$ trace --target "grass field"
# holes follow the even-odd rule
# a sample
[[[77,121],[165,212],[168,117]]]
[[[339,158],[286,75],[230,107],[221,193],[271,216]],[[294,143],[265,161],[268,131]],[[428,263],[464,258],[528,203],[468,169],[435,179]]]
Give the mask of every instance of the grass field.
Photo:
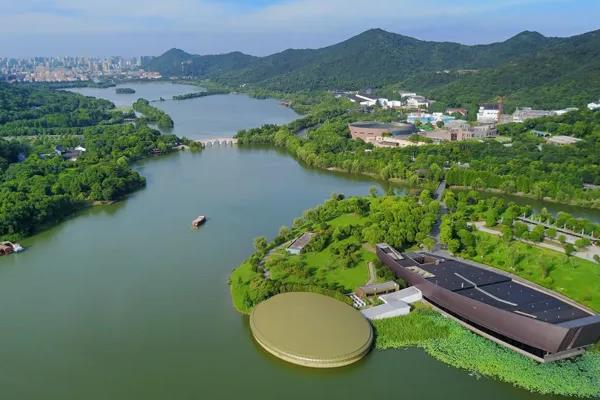
[[[599,312],[600,312],[600,265],[595,263],[549,250],[536,247],[520,242],[515,241],[508,243],[498,237],[482,232],[477,232],[477,256],[462,255],[465,257],[507,271],[562,294]]]
[[[264,260],[271,279],[266,280],[262,278],[262,272],[255,271],[249,261],[244,262],[233,271],[230,277],[231,292],[233,303],[236,309],[243,313],[248,313],[250,309],[247,304],[246,298],[253,298],[265,290],[265,286],[274,283],[285,285],[297,285],[305,287],[340,288],[343,292],[351,292],[357,287],[365,284],[369,280],[368,263],[377,259],[375,254],[363,247],[355,252],[356,262],[351,267],[343,266],[340,257],[333,252],[334,246],[339,246],[354,240],[350,238],[340,240],[333,240],[327,247],[320,251],[308,252],[297,255],[290,255],[282,248],[275,251]],[[343,214],[326,222],[333,228],[354,225],[363,225],[368,219],[355,214]],[[298,235],[303,232],[294,232]]]

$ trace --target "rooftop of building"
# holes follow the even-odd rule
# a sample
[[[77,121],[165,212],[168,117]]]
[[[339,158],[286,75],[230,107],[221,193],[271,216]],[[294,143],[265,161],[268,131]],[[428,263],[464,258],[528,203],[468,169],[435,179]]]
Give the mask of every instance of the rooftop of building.
[[[369,351],[373,338],[372,328],[363,316],[351,306],[330,297],[314,293],[295,292],[276,295],[257,305],[250,314],[250,328],[256,340],[265,350],[286,361],[309,367],[337,367],[349,364],[361,358]]]
[[[301,251],[310,241],[313,237],[314,233],[310,232],[306,232],[292,242],[288,248],[288,249],[299,250]]]
[[[552,324],[558,324],[591,316],[592,314],[544,291],[529,286],[523,283],[515,281],[510,277],[469,263],[440,257],[426,253],[416,253],[418,254],[405,255],[403,259],[399,260],[402,265],[423,277],[430,282],[436,285],[458,294],[498,308]]]
[[[348,124],[351,126],[354,127],[366,128],[381,129],[394,129],[408,127],[413,126],[411,124],[396,122],[389,123],[376,121],[359,121]]]

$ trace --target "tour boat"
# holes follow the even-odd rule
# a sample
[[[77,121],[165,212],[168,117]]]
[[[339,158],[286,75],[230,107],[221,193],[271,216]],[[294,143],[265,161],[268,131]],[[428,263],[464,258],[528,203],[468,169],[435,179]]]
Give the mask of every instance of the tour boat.
[[[192,228],[196,229],[198,228],[206,222],[206,217],[202,215],[201,215],[194,219],[192,223]]]

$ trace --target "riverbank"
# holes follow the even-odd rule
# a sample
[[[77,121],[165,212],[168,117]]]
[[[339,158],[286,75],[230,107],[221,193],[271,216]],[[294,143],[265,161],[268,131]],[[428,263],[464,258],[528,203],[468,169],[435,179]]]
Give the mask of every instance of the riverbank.
[[[566,202],[564,201],[559,201],[550,197],[544,197],[540,198],[528,193],[520,192],[506,192],[499,189],[491,188],[478,188],[470,186],[453,185],[449,185],[449,189],[464,190],[474,190],[480,192],[510,196],[526,199],[541,201],[552,204],[563,205],[578,207],[583,209],[600,210],[600,204],[593,203],[589,204],[581,204],[574,200]]]

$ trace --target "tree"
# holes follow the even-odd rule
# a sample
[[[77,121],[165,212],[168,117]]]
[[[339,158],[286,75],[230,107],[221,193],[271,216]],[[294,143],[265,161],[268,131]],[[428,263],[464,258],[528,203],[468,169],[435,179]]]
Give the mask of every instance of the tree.
[[[495,208],[491,208],[486,212],[485,217],[485,222],[487,227],[493,227],[497,225],[498,219],[498,210],[494,209]]]
[[[444,122],[441,120],[437,121],[436,124],[437,128],[441,129],[442,128],[444,127]]]
[[[571,256],[575,251],[576,253],[576,249],[574,245],[570,243],[565,243],[564,246],[565,253],[567,256]]]
[[[259,253],[264,254],[268,246],[268,242],[266,238],[267,237],[261,236],[254,238],[254,246],[255,250]]]
[[[504,225],[501,226],[502,237],[504,241],[508,243],[509,242],[513,240],[513,232],[510,226]]]
[[[433,247],[434,249],[436,243],[434,239],[430,237],[428,237],[423,240],[423,246],[429,251],[433,250]]]
[[[448,249],[452,254],[456,254],[460,249],[461,245],[458,239],[453,239],[448,242]]]
[[[538,225],[533,228],[529,234],[529,239],[535,242],[541,242],[544,240],[544,236],[545,232],[544,226],[540,225]]]
[[[554,228],[548,228],[546,231],[546,236],[553,239],[556,238],[557,234],[557,230]]]
[[[371,197],[376,198],[378,195],[378,190],[376,186],[371,186],[369,189],[369,193]]]
[[[560,234],[562,235],[559,235],[558,239],[560,243],[564,245],[566,242],[566,236],[564,234]]]

